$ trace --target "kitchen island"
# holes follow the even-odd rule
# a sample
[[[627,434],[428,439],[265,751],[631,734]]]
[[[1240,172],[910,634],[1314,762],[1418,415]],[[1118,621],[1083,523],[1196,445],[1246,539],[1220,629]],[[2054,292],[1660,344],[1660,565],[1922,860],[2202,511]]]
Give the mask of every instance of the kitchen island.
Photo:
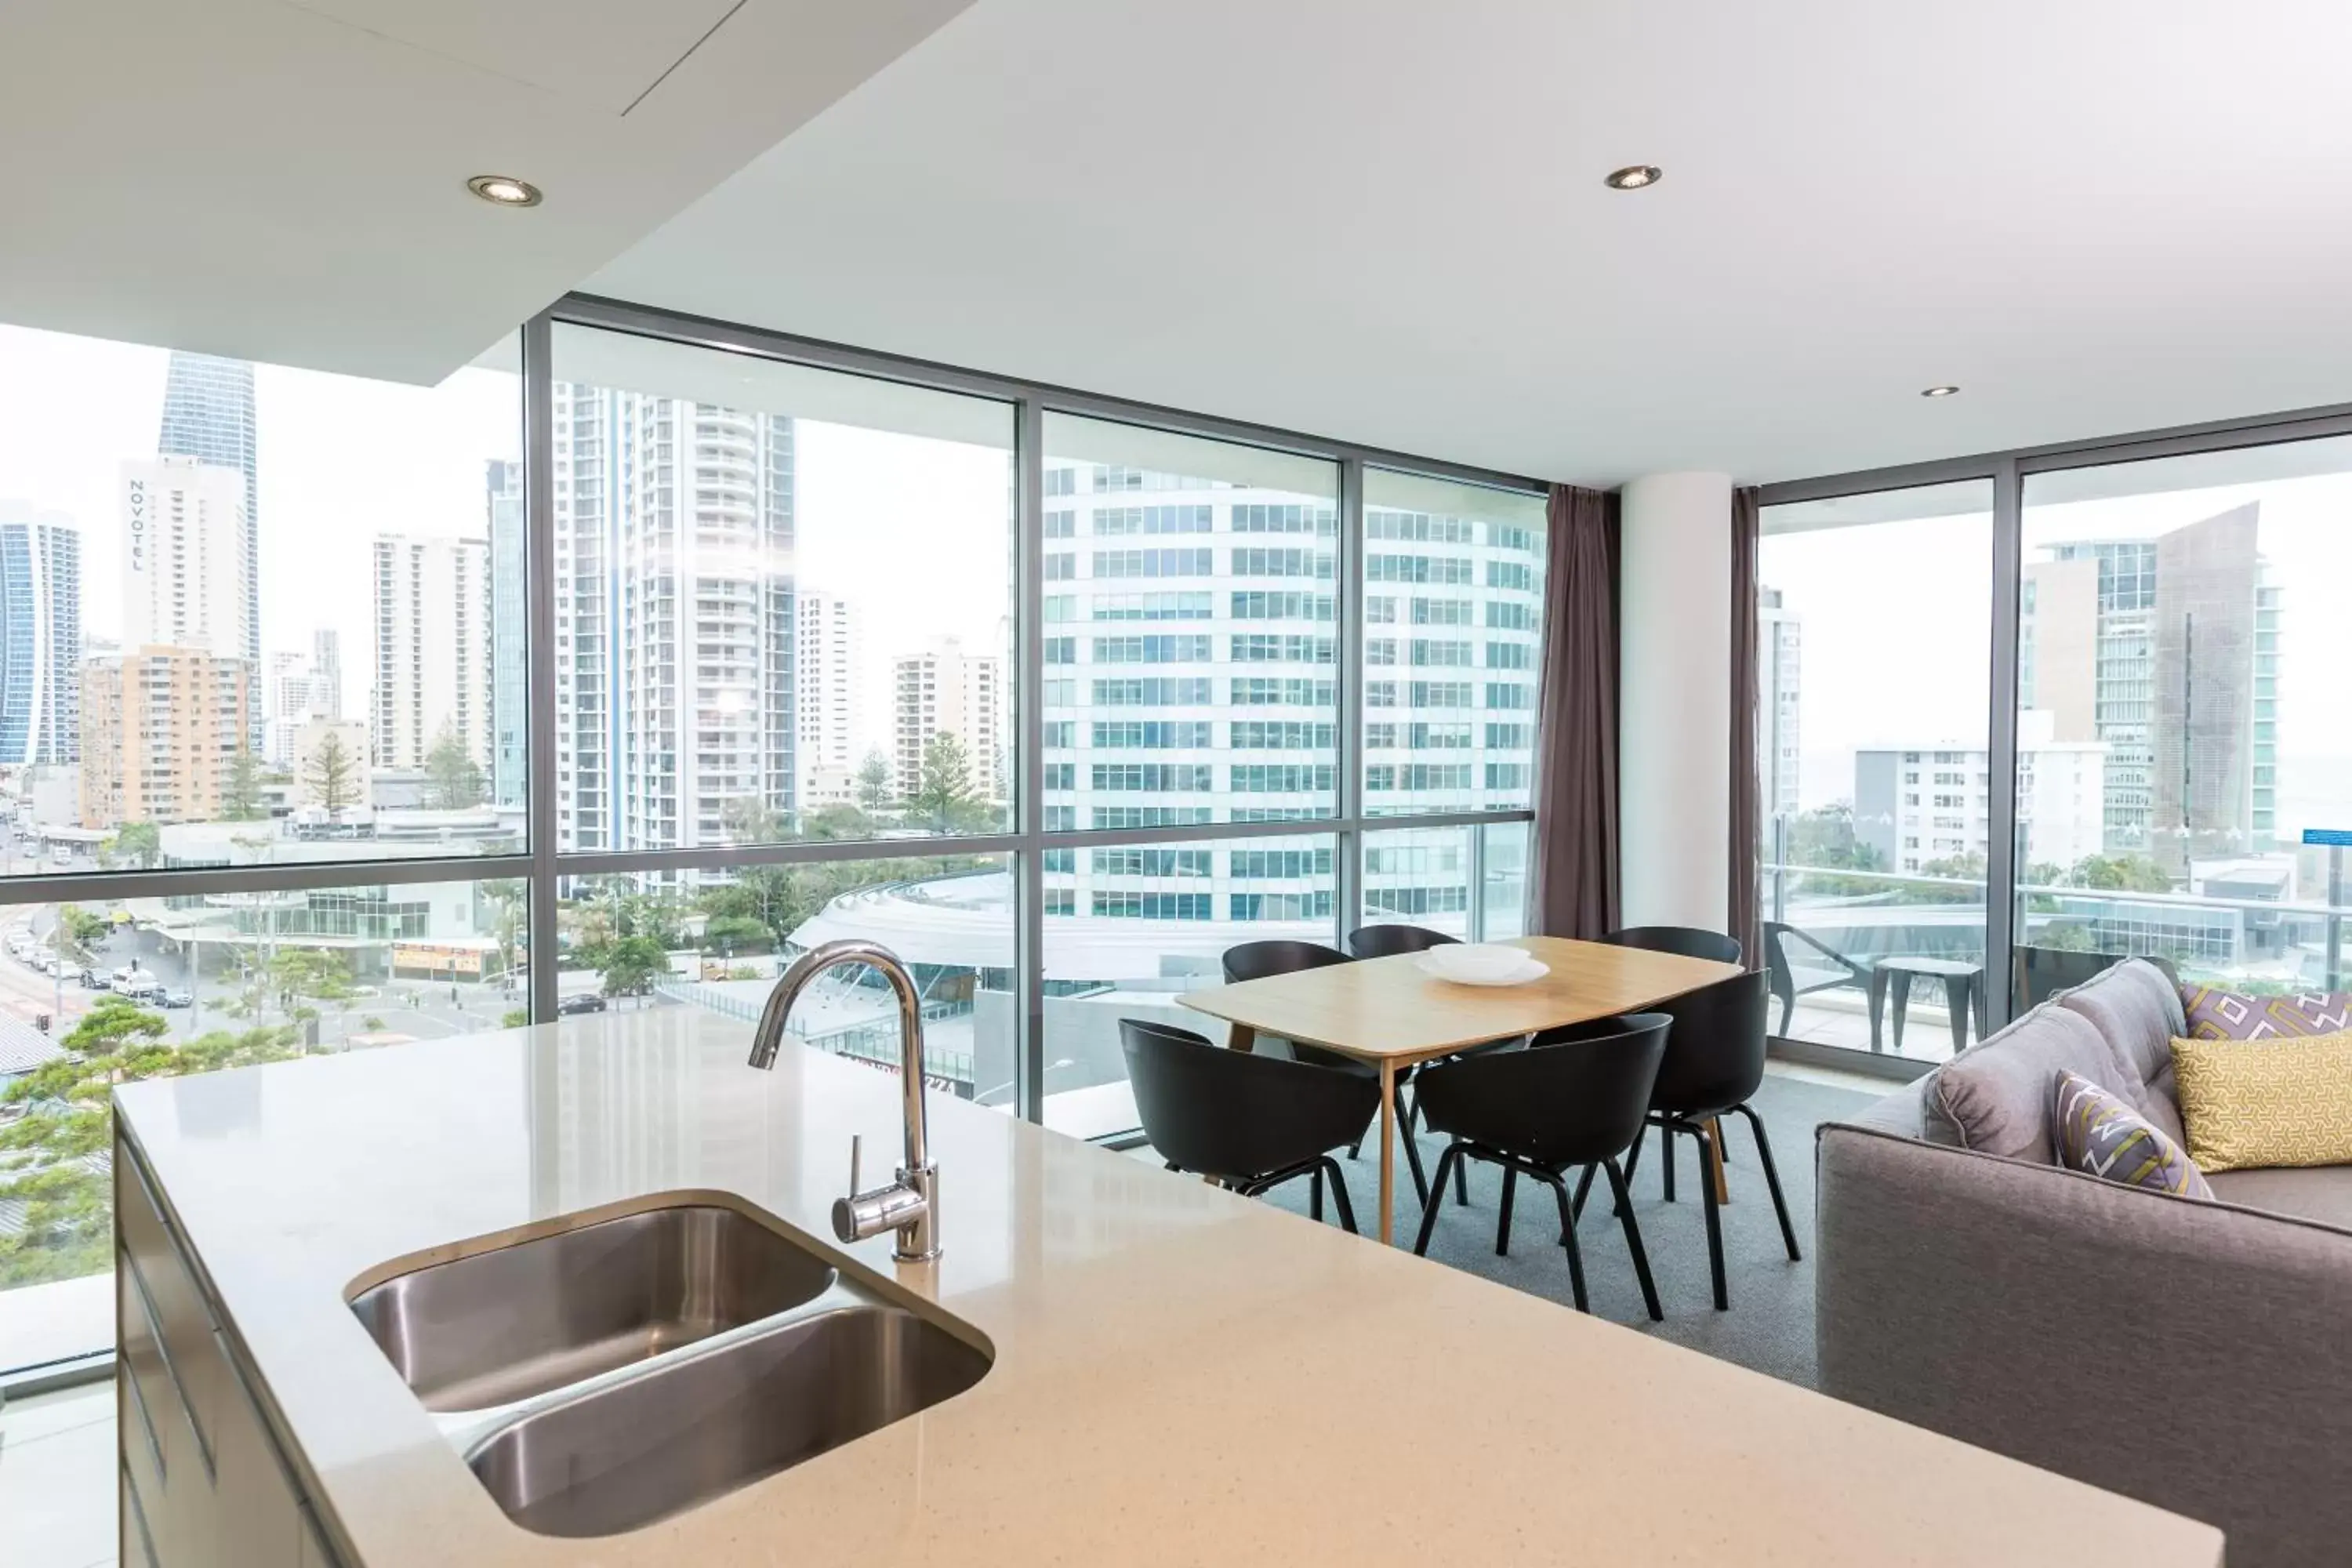
[[[419,1568],[1112,1563],[1842,1564],[2077,1564],[2086,1553],[2159,1568],[2215,1568],[2221,1541],[2213,1530],[1959,1444],[977,1107],[931,1096],[942,1258],[897,1265],[888,1236],[836,1247],[827,1214],[847,1187],[851,1135],[865,1135],[869,1172],[890,1163],[900,1135],[895,1076],[788,1045],[769,1073],[746,1068],[747,1026],[671,1006],[121,1089],[116,1165],[125,1269],[123,1563],[223,1564]],[[509,1520],[354,1315],[349,1300],[394,1272],[685,1194],[750,1209],[832,1258],[846,1281],[936,1314],[991,1358],[978,1383],[929,1409],[642,1529],[584,1540],[535,1534]],[[158,1389],[184,1395],[188,1412],[160,1409]]]

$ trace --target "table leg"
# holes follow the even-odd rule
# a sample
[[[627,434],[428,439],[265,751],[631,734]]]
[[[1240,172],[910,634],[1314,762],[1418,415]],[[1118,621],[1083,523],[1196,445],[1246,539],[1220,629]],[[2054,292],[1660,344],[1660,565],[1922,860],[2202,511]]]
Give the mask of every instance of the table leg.
[[[1966,1047],[1972,989],[1969,977],[1961,975],[1949,975],[1944,979],[1953,1046],[1953,1053],[1956,1057]]]
[[[1912,976],[1906,970],[1891,972],[1888,978],[1891,1005],[1891,1048],[1898,1056],[1901,1052]]]
[[[1729,1202],[1729,1195],[1724,1161],[1723,1128],[1719,1119],[1711,1118],[1708,1122],[1710,1171],[1707,1175],[1713,1184],[1718,1204]]]
[[[1252,1026],[1234,1022],[1230,1026],[1229,1048],[1244,1053],[1250,1053],[1254,1051],[1257,1030]]]
[[[1868,1005],[1871,1028],[1871,1050],[1874,1055],[1882,1051],[1884,1007],[1887,990],[1888,973],[1874,968],[1870,973],[1867,989]]]
[[[1380,1070],[1381,1114],[1381,1141],[1379,1168],[1379,1239],[1384,1246],[1392,1243],[1395,1149],[1395,1066],[1391,1060],[1382,1059]]]

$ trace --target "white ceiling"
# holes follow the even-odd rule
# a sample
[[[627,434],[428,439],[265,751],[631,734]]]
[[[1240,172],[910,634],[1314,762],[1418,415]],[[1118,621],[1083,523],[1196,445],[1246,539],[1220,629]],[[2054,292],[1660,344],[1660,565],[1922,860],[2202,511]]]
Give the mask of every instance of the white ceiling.
[[[591,290],[1009,374],[1536,475],[1604,483],[1651,471],[1705,468],[1759,481],[2352,400],[2352,115],[2345,112],[2352,7],[2327,0],[1979,0],[1946,5],[1866,0],[984,0],[595,275]],[[1665,167],[1662,185],[1627,195],[1601,188],[1604,171],[1638,161]],[[1961,396],[1923,401],[1920,388],[1949,381]]]
[[[0,321],[397,378],[436,381],[931,31],[970,0],[7,0],[0,8]],[[543,206],[501,211],[472,198],[463,182],[484,172],[522,176],[545,189]]]

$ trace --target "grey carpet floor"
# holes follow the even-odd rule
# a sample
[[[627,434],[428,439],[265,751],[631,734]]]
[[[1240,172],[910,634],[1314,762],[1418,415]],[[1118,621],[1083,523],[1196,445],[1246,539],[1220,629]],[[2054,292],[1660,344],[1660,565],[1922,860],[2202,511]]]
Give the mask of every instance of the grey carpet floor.
[[[1663,1201],[1654,1131],[1634,1178],[1635,1212],[1666,1319],[1660,1324],[1647,1319],[1623,1238],[1606,1201],[1606,1179],[1598,1179],[1578,1229],[1593,1313],[1806,1387],[1815,1384],[1812,1251],[1814,1128],[1822,1121],[1853,1115],[1872,1101],[1868,1095],[1774,1075],[1768,1077],[1753,1103],[1771,1136],[1776,1165],[1805,1259],[1789,1261],[1748,1126],[1737,1118],[1727,1124],[1731,1203],[1721,1211],[1730,1309],[1719,1312],[1712,1306],[1696,1149],[1680,1138],[1675,1203]],[[1524,1180],[1517,1184],[1508,1256],[1494,1252],[1502,1173],[1493,1167],[1472,1163],[1467,1208],[1445,1201],[1430,1245],[1429,1257],[1482,1277],[1566,1304],[1573,1301],[1566,1257],[1559,1243],[1557,1205],[1548,1190]],[[1354,1163],[1339,1156],[1360,1226],[1371,1232],[1379,1177],[1372,1147]],[[1395,1230],[1399,1245],[1410,1248],[1422,1217],[1400,1150]],[[1309,1184],[1300,1180],[1262,1200],[1305,1214]],[[1444,1140],[1423,1131],[1418,1142],[1432,1174]]]

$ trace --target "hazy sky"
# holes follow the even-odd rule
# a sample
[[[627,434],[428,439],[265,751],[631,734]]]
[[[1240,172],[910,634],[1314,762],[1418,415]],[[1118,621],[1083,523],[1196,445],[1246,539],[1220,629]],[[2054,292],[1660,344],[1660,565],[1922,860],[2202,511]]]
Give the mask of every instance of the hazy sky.
[[[1853,796],[1853,752],[1859,747],[1956,739],[1981,748],[1988,725],[1991,520],[1988,512],[1766,537],[1759,554],[1760,578],[1803,622],[1800,798],[1806,808]],[[2261,502],[2259,549],[2282,589],[2280,697],[2281,808],[2284,827],[2352,821],[2352,800],[2339,798],[2352,776],[2345,760],[2352,752],[2352,626],[2341,585],[2352,583],[2352,472],[2037,506],[2029,484],[2024,526],[2026,561],[2047,558],[2042,547],[2063,540],[2155,537],[2252,500]]]
[[[520,455],[519,383],[507,372],[467,368],[431,389],[264,365],[256,374],[263,652],[308,649],[314,627],[342,628],[346,714],[365,714],[371,644],[369,543],[378,532],[485,537],[484,462]],[[940,636],[961,636],[971,651],[1000,650],[1010,606],[1009,461],[1005,452],[806,421],[797,427],[798,580],[856,599],[865,621],[866,742],[886,743],[889,658]],[[162,350],[0,326],[0,499],[67,513],[82,527],[85,634],[115,637],[123,623],[119,462],[155,455],[167,356]]]

